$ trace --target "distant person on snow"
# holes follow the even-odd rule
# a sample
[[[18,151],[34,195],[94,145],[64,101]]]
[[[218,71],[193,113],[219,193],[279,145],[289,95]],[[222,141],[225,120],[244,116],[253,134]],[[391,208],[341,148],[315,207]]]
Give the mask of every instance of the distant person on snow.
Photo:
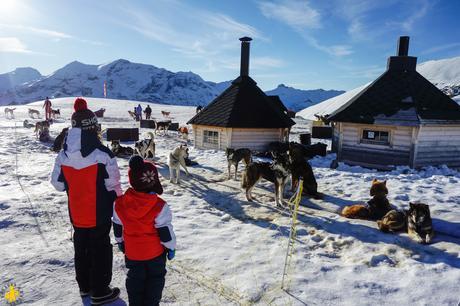
[[[144,112],[146,116],[146,120],[150,120],[151,116],[152,110],[148,104],[147,106],[144,111]]]
[[[128,176],[131,187],[120,197],[116,201],[114,207],[113,224],[115,237],[119,248],[125,255],[125,262],[128,269],[126,283],[129,305],[159,305],[165,283],[166,265],[166,258],[172,260],[175,255],[176,240],[172,225],[172,213],[167,203],[158,196],[164,192],[159,179],[158,172],[154,164],[148,161],[144,161],[141,157],[136,155],[130,158]]]
[[[48,97],[46,97],[42,108],[46,109],[45,110],[45,118],[46,120],[50,120],[52,117],[52,104]]]
[[[70,218],[74,229],[73,241],[74,245],[76,278],[82,298],[91,296],[91,304],[98,305],[116,300],[120,293],[119,289],[109,287],[112,277],[112,265],[113,255],[110,241],[111,219],[113,212],[113,204],[117,196],[122,194],[119,169],[113,153],[101,143],[98,137],[98,123],[95,114],[87,108],[86,100],[77,97],[74,104],[74,112],[71,118],[72,127],[68,132],[63,148],[56,159],[51,179],[52,185],[59,191],[67,191]]]
[[[202,109],[203,107],[200,105],[199,104],[196,108],[196,113],[199,113]]]
[[[142,108],[140,104],[135,108],[136,120],[137,121],[138,121],[142,119]]]

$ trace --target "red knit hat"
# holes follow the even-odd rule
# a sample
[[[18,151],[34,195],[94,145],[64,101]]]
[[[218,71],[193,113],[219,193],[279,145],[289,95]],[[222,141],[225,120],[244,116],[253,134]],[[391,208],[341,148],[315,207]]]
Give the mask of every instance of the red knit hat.
[[[160,195],[163,193],[163,189],[159,179],[159,177],[157,169],[153,163],[148,161],[144,161],[140,156],[136,155],[130,159],[129,164],[129,168],[128,175],[130,184],[134,190],[141,192],[154,192]]]
[[[77,98],[74,103],[74,108],[75,112],[88,109],[87,108],[87,101],[82,98]]]

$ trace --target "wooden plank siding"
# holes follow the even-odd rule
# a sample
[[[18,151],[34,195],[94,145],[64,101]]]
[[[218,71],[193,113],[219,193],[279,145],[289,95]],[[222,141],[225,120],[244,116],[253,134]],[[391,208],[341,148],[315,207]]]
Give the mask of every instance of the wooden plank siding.
[[[276,141],[282,141],[283,137],[283,129],[252,129],[233,128],[232,131],[230,147],[235,148],[248,148],[252,150],[263,150],[267,149],[269,143]]]
[[[215,149],[224,150],[228,145],[228,137],[231,132],[231,128],[224,128],[211,126],[193,125],[194,139],[195,147],[203,149]],[[219,142],[217,148],[203,142],[204,134],[204,130],[213,131],[217,131],[219,134]]]
[[[357,165],[382,169],[386,169],[391,165],[410,165],[413,148],[412,143],[413,127],[395,126],[358,124],[344,123],[339,123],[339,150],[338,159],[347,163]],[[382,145],[365,143],[361,143],[362,134],[364,129],[387,131],[389,132],[389,145]]]
[[[446,126],[422,126],[420,129],[417,141],[417,153],[415,159],[414,166],[416,167],[446,165],[453,168],[460,168],[460,125],[453,125],[449,126],[445,125]]]

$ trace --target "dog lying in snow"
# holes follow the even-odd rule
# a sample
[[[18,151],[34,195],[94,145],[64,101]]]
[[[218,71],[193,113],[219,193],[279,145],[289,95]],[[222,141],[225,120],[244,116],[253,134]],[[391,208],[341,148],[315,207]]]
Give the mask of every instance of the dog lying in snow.
[[[230,148],[226,148],[226,154],[228,165],[228,179],[232,178],[231,177],[231,166],[233,165],[235,168],[235,173],[234,177],[236,181],[237,179],[237,171],[239,162],[242,160],[246,167],[251,161],[251,152],[249,149],[245,148],[235,149],[237,150]]]
[[[136,154],[140,155],[143,159],[151,159],[155,158],[155,149],[154,136],[152,132],[147,132],[150,137],[150,139],[145,139],[141,141],[137,141],[135,144],[135,150]]]
[[[277,206],[282,206],[284,194],[284,189],[290,173],[290,167],[289,156],[286,154],[275,154],[274,159],[272,163],[264,162],[253,162],[248,165],[243,173],[242,186],[245,191],[246,197],[248,201],[253,201],[251,193],[252,190],[259,180],[262,178],[274,183],[275,187],[275,201]]]
[[[134,155],[134,149],[133,149],[130,147],[124,147],[121,145],[119,140],[112,140],[111,145],[111,150],[114,154],[115,156],[120,157],[129,157],[133,155]]]
[[[409,210],[391,210],[380,220],[376,222],[380,230],[384,232],[396,232],[403,231],[408,233],[410,238],[419,243],[430,243],[434,236],[434,232],[432,224],[432,220],[430,214],[429,206],[422,203],[410,203],[410,207]]]
[[[23,126],[25,128],[31,128],[35,127],[35,124],[31,123],[26,119],[25,121],[24,119]]]
[[[187,176],[190,175],[187,168],[185,159],[186,160],[189,156],[188,150],[187,146],[181,145],[177,147],[169,154],[168,163],[170,174],[170,182],[174,183],[174,180],[177,185],[180,181],[180,167],[182,166],[186,172]],[[174,172],[176,173],[175,177],[175,181],[174,178]]]
[[[367,202],[367,205],[357,204],[358,205],[345,206],[342,211],[342,215],[348,218],[366,219],[375,220],[379,220],[383,218],[392,208],[387,198],[388,190],[386,186],[386,181],[379,181],[375,178],[372,182],[372,185],[370,189],[370,194],[373,198]]]

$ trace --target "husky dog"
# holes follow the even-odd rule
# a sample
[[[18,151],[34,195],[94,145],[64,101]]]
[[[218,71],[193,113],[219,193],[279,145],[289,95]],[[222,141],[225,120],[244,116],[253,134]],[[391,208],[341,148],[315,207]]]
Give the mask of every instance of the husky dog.
[[[167,121],[155,121],[155,129],[154,131],[156,135],[159,131],[163,130],[164,134],[167,134],[167,132],[171,123],[171,121],[169,120]]]
[[[35,127],[35,132],[37,139],[41,133],[46,129],[49,130],[50,124],[47,120],[43,121],[36,122]]]
[[[407,211],[393,210],[391,210],[380,220],[377,221],[378,228],[382,231],[385,232],[391,232],[406,231],[407,229]]]
[[[51,112],[52,116],[54,119],[59,118],[61,114],[60,113],[60,109],[52,109]]]
[[[61,132],[55,139],[53,144],[52,151],[57,152],[58,152],[62,149],[64,142],[66,136],[67,136],[69,128],[65,127],[67,128],[63,128]]]
[[[242,186],[245,190],[246,197],[248,201],[253,201],[251,191],[260,179],[263,178],[274,183],[275,185],[275,201],[277,206],[281,206],[283,201],[284,191],[284,187],[288,179],[290,172],[289,173],[290,166],[289,157],[285,154],[274,155],[274,159],[272,163],[263,162],[257,163],[253,162],[248,165],[243,173]]]
[[[111,145],[111,149],[115,156],[120,157],[129,157],[133,155],[135,150],[130,147],[122,147],[119,140],[112,140]]]
[[[368,219],[373,220],[379,220],[383,218],[392,208],[387,198],[388,190],[386,186],[386,181],[378,181],[377,179],[373,179],[370,194],[373,198],[364,205],[360,204],[349,206],[345,206],[342,211],[342,215],[348,218]]]
[[[410,203],[410,207],[407,213],[407,226],[409,237],[416,241],[420,243],[430,243],[434,235],[434,231],[432,225],[432,220],[430,214],[429,206],[427,204],[419,203]]]
[[[49,129],[48,127],[44,127],[39,133],[38,138],[40,142],[49,142],[51,140],[50,136]]]
[[[233,165],[235,168],[235,180],[237,180],[237,175],[238,163],[242,160],[246,167],[251,161],[251,153],[250,149],[245,148],[235,149],[237,150],[230,148],[226,148],[226,153],[228,165],[228,179],[231,179],[231,166]]]
[[[4,109],[6,119],[7,118],[8,120],[8,118],[13,119],[14,117],[14,110],[17,108],[8,108],[8,107]]]
[[[292,142],[289,145],[289,153],[291,160],[291,172],[292,176],[291,185],[291,191],[294,191],[297,186],[299,182],[300,177],[303,177],[303,189],[306,194],[311,195],[320,199],[320,195],[317,190],[318,186],[311,165],[306,160],[305,149],[302,145]]]
[[[403,231],[408,232],[410,238],[419,243],[430,243],[434,235],[434,231],[432,225],[432,220],[430,214],[429,206],[422,203],[410,203],[410,207],[409,210],[400,211],[392,210],[385,215],[381,220],[377,221],[379,229],[385,232],[394,232]]]
[[[135,112],[128,110],[129,115],[133,118],[132,119],[136,120],[137,118],[136,114],[135,113]]]
[[[95,116],[100,118],[103,117],[105,112],[105,108],[102,108],[96,111],[94,111],[94,114],[97,115]]]
[[[175,148],[169,155],[168,163],[169,167],[170,175],[170,182],[173,183],[174,181],[174,170],[176,173],[175,178],[175,182],[177,185],[180,181],[180,167],[182,166],[184,169],[187,175],[189,175],[188,169],[187,169],[185,160],[187,159],[189,155],[187,146],[181,145],[180,146]]]
[[[150,139],[145,139],[141,141],[137,141],[135,144],[135,150],[138,155],[145,159],[151,158],[155,158],[155,149],[154,136],[152,132],[147,132],[150,137]]]
[[[164,111],[162,110],[161,112],[163,116],[163,117],[168,118],[169,118],[170,114],[170,112]]]
[[[35,124],[31,123],[26,119],[25,121],[24,119],[23,126],[25,128],[31,128],[35,127]]]
[[[33,119],[35,118],[34,116],[35,114],[37,119],[38,118],[40,117],[40,112],[37,110],[29,108],[28,111],[29,116]]]

